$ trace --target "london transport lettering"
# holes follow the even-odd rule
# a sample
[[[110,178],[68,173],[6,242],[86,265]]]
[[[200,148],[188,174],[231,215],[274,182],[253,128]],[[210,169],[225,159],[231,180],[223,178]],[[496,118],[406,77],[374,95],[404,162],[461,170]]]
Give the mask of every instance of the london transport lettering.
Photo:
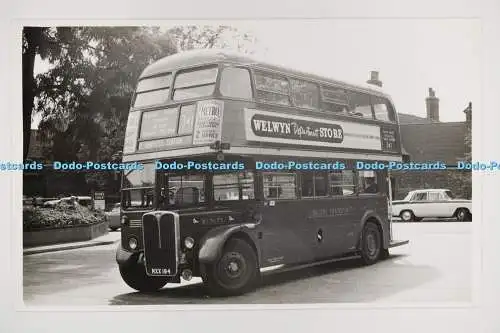
[[[311,212],[309,217],[323,217],[342,216],[347,215],[353,211],[353,207],[337,207],[335,208],[314,209]]]
[[[341,143],[343,140],[343,130],[340,125],[319,123],[315,122],[294,119],[292,120],[280,117],[261,115],[256,114],[252,117],[251,122],[253,132],[258,136],[263,136],[279,138],[316,141],[337,143]]]

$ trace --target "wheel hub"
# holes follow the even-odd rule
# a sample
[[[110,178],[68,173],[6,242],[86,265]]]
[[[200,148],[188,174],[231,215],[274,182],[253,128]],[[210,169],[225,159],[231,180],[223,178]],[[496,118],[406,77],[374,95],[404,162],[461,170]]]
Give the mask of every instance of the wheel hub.
[[[245,262],[243,257],[238,253],[232,253],[227,256],[223,258],[224,262],[222,266],[225,273],[226,277],[230,279],[234,279],[238,278],[244,273],[245,267]]]
[[[373,234],[368,234],[367,237],[367,247],[370,254],[374,254],[376,251],[377,247],[375,238]]]
[[[239,270],[239,266],[238,263],[233,261],[234,262],[230,262],[227,268],[230,272],[234,273],[238,271]]]

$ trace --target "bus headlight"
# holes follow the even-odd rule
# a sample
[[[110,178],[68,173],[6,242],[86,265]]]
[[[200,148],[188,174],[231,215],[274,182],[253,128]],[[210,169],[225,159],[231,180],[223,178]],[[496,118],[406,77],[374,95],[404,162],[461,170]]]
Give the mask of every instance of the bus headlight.
[[[195,243],[193,238],[189,237],[186,237],[184,240],[184,245],[187,249],[191,249],[193,248]]]
[[[130,249],[135,250],[137,247],[138,246],[137,239],[133,237],[131,237],[128,244]]]

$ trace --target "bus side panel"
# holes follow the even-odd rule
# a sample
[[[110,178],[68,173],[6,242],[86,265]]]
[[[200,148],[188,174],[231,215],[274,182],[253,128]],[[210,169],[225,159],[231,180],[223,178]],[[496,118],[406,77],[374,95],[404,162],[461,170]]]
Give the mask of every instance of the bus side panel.
[[[293,264],[303,262],[309,262],[313,260],[315,256],[315,246],[316,240],[313,227],[307,220],[307,210],[299,201],[291,200],[276,200],[273,205],[268,203],[262,210],[262,238],[261,242],[262,254],[262,267],[265,267],[282,264]]]
[[[362,218],[364,206],[364,202],[360,201],[357,196],[348,196],[344,197],[328,198],[309,200],[302,200],[303,205],[309,209],[309,219],[314,229],[314,233],[316,237],[320,236],[321,240],[316,248],[316,259],[318,260],[334,256],[353,251],[356,249],[357,233]]]

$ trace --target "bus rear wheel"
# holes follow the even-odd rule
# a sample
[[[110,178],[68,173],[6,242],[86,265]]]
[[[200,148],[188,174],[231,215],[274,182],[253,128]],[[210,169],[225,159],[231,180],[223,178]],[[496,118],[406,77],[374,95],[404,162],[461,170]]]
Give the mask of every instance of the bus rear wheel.
[[[152,277],[147,275],[144,265],[134,264],[129,264],[127,265],[119,265],[120,274],[124,282],[131,288],[141,292],[153,292],[158,290],[162,288],[166,285],[168,281],[168,277]]]
[[[363,229],[361,247],[361,256],[362,262],[366,265],[370,265],[376,263],[383,254],[382,241],[381,233],[378,227],[375,223],[371,222],[367,222]]]
[[[243,294],[249,291],[254,287],[258,277],[258,270],[257,257],[255,252],[248,242],[238,238],[232,238],[226,244],[222,254],[218,261],[214,264],[206,265],[202,265],[202,278],[210,293],[215,296],[234,296]]]

